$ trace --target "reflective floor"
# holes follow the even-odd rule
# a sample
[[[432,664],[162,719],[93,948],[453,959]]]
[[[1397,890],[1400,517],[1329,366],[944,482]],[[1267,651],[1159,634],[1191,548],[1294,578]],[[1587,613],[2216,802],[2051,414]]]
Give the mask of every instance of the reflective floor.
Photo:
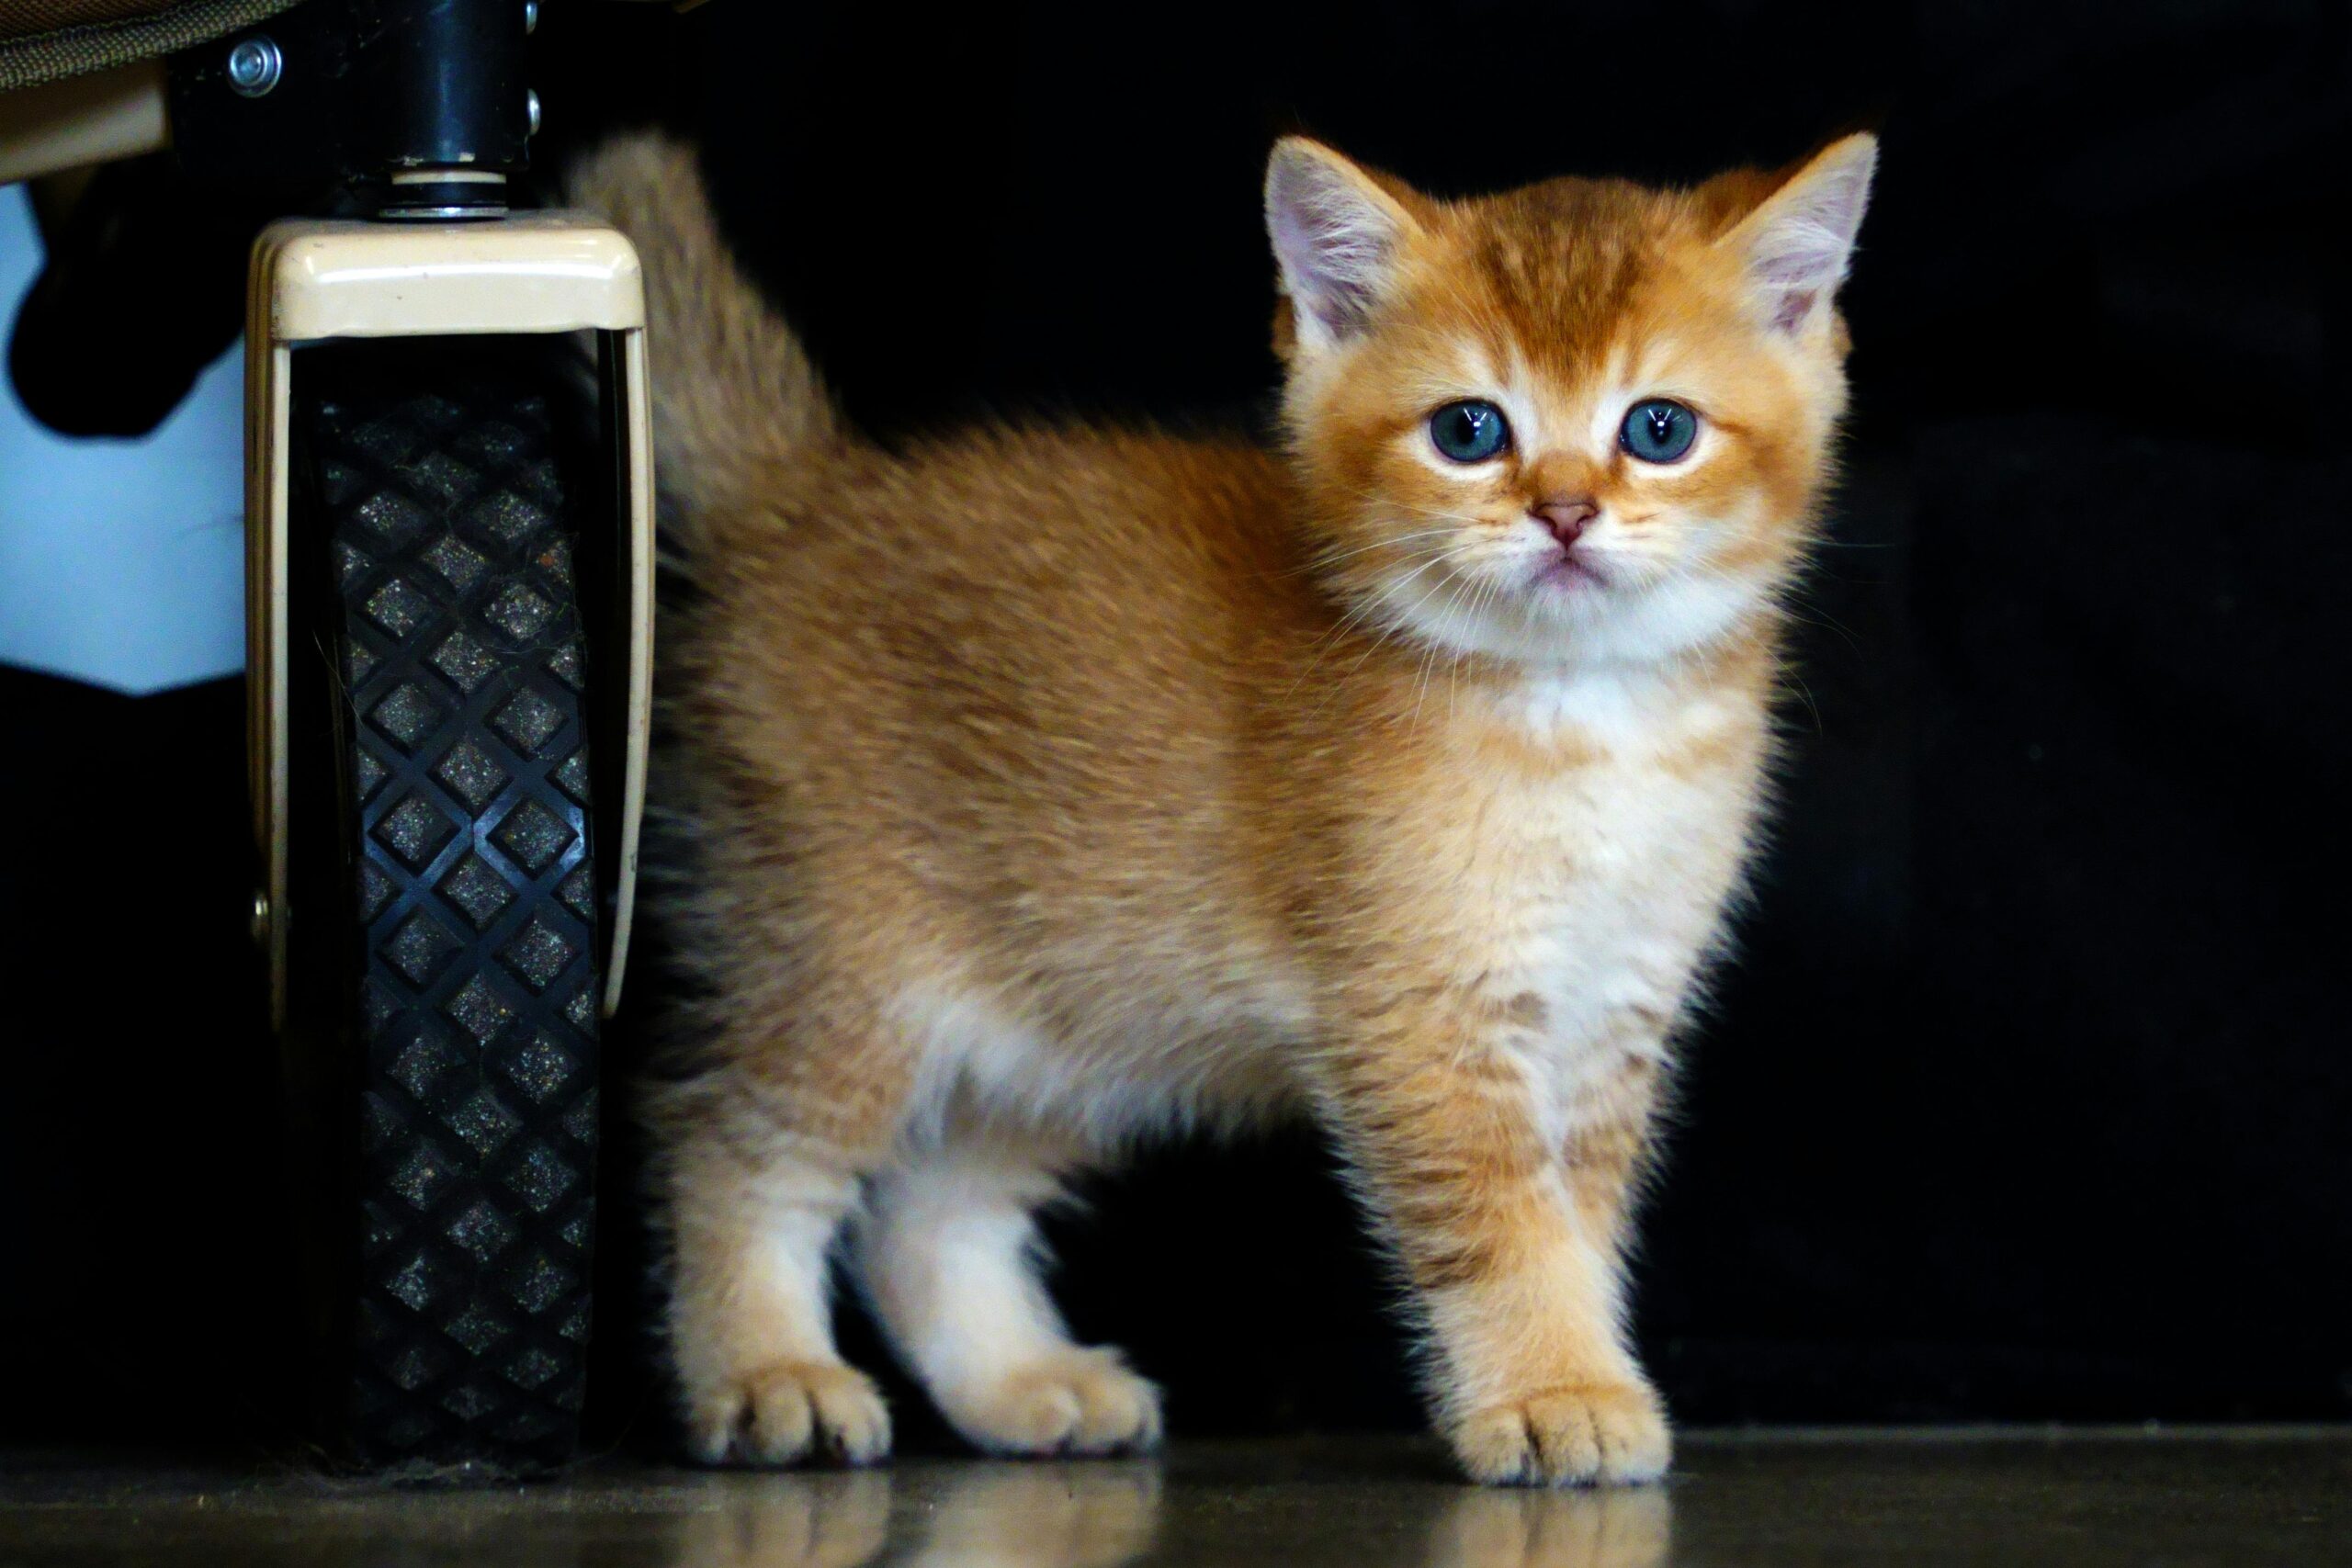
[[[993,1463],[925,1459],[863,1473],[751,1474],[594,1465],[558,1483],[430,1493],[325,1480],[293,1468],[123,1461],[21,1452],[0,1457],[0,1565],[102,1562],[673,1564],[687,1568],[853,1568],[866,1563],[1111,1568],[1127,1564],[1442,1565],[1645,1568],[1667,1564],[1879,1563],[2352,1565],[2352,1428],[2297,1431],[1690,1434],[1668,1486],[1611,1493],[1487,1492],[1456,1483],[1431,1446],[1383,1438],[1179,1445],[1163,1462]]]

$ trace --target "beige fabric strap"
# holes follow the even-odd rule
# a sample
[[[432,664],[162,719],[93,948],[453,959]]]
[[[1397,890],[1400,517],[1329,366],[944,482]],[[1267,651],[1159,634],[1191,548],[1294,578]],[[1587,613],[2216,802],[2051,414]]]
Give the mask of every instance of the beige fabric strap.
[[[290,8],[299,0],[190,0],[158,13],[69,27],[0,42],[0,93],[162,56],[217,39]],[[0,21],[17,21],[39,15],[45,8],[33,0],[0,0]],[[123,13],[136,8],[127,4],[106,8]],[[62,9],[52,4],[46,9],[54,16]]]

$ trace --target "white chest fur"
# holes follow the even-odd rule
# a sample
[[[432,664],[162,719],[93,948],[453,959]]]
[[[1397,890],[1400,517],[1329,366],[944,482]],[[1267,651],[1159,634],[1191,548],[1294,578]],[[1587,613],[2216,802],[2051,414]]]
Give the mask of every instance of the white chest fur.
[[[1461,881],[1464,907],[1451,931],[1481,993],[1540,1021],[1516,1032],[1510,1043],[1544,1099],[1563,1115],[1587,1085],[1621,1069],[1625,1055],[1659,1055],[1669,1023],[1685,1004],[1694,974],[1717,934],[1751,834],[1758,748],[1757,715],[1723,697],[1680,698],[1645,679],[1581,676],[1535,682],[1505,695],[1498,717],[1577,760],[1552,774],[1497,776],[1470,793],[1460,849],[1476,871]]]

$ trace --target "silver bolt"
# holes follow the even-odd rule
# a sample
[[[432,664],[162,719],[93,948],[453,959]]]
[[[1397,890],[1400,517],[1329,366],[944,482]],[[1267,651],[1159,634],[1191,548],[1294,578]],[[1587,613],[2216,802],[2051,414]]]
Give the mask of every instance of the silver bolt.
[[[524,10],[526,34],[535,31],[538,20],[539,9],[537,0],[526,0]]]
[[[270,903],[266,893],[256,891],[254,896],[250,930],[252,939],[256,946],[266,945],[270,923]]]
[[[230,51],[227,62],[227,75],[232,89],[240,96],[254,99],[267,94],[278,84],[283,73],[283,56],[277,45],[267,37],[253,37],[240,41]]]
[[[538,132],[541,123],[541,107],[539,99],[535,90],[526,91],[528,134],[535,135]]]

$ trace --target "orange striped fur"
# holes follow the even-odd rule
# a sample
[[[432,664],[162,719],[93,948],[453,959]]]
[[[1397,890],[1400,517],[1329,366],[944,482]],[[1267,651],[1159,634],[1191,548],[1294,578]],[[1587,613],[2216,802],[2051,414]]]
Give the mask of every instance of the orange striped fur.
[[[671,1332],[692,1444],[708,1461],[875,1460],[888,1449],[888,1413],[831,1338],[827,1258],[836,1244],[899,1353],[959,1430],[996,1452],[1110,1452],[1158,1440],[1159,1394],[1113,1351],[1072,1344],[1038,1281],[1034,1209],[1145,1137],[1308,1114],[1325,1124],[1411,1291],[1435,1418],[1475,1478],[1498,1482],[1641,1481],[1668,1466],[1665,1414],[1627,1344],[1621,1256],[1660,1085],[1754,837],[1769,757],[1782,593],[1803,551],[1844,402],[1845,332],[1834,307],[1875,153],[1855,137],[1779,175],[1737,172],[1689,192],[1566,178],[1483,199],[1440,203],[1299,139],[1276,147],[1267,197],[1283,285],[1285,448],[1093,428],[991,428],[888,453],[848,431],[788,332],[727,259],[687,152],[645,139],[608,146],[574,180],[637,240],[650,274],[668,525],[697,592],[662,628],[670,807],[692,834],[693,873],[669,900],[709,996],[693,1006],[707,1043],[653,1102],[674,1269]],[[1627,408],[1662,395],[1698,412],[1698,445],[1674,464],[1637,462],[1616,441]],[[1506,412],[1514,444],[1493,460],[1456,465],[1432,446],[1431,411],[1473,397]],[[1588,506],[1591,518],[1565,549],[1535,507]]]

